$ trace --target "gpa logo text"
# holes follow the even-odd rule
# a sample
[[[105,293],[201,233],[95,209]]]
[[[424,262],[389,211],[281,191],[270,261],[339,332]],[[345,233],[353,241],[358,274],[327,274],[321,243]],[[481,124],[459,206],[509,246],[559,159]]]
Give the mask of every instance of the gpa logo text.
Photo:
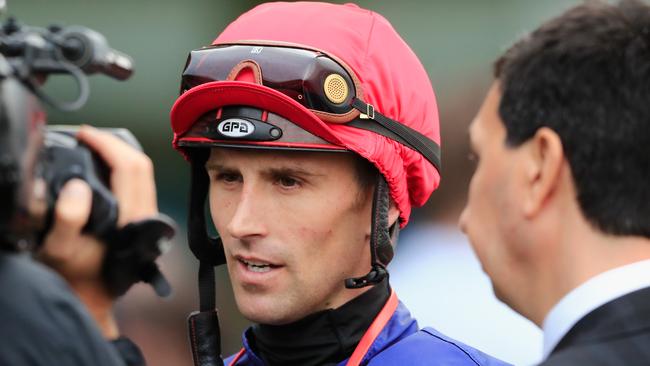
[[[231,118],[222,121],[218,124],[217,128],[220,133],[225,136],[235,138],[239,138],[247,136],[254,132],[254,125],[250,122],[246,120],[238,118]]]

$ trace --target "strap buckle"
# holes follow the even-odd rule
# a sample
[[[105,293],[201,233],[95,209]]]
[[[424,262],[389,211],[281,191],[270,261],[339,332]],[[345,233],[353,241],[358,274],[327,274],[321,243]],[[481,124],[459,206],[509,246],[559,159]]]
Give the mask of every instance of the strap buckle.
[[[366,104],[366,113],[361,113],[359,116],[359,118],[364,119],[370,119],[374,120],[375,116],[374,106],[370,104]]]

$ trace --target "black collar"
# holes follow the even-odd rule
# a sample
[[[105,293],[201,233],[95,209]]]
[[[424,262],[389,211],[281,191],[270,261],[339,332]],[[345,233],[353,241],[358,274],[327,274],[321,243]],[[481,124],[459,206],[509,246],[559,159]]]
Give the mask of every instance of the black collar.
[[[334,365],[350,357],[359,341],[389,298],[390,291],[387,279],[337,309],[329,309],[315,313],[293,323],[277,326],[258,324],[254,325],[245,333],[254,352],[270,366],[281,365],[287,366]]]

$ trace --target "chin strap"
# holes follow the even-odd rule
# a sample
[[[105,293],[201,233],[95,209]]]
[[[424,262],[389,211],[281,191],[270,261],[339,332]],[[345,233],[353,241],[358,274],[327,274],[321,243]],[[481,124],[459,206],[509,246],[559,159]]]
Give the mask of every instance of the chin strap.
[[[350,289],[354,289],[377,284],[389,275],[386,267],[393,257],[393,247],[392,242],[396,241],[398,235],[399,225],[397,222],[389,229],[388,224],[388,216],[390,205],[390,198],[388,185],[383,175],[379,174],[376,185],[373,197],[371,229],[370,245],[371,257],[371,269],[365,276],[354,278],[349,278],[345,280],[345,286]]]
[[[191,165],[190,201],[188,227],[188,242],[191,250],[195,256],[200,261],[199,274],[200,311],[205,311],[212,310],[216,307],[215,292],[214,267],[226,263],[222,240],[218,237],[211,237],[207,235],[205,212],[205,204],[209,186],[209,178],[204,165],[207,158],[207,154],[196,154]]]
[[[188,328],[194,366],[224,366],[221,356],[221,343],[220,332],[216,302],[215,266],[225,264],[225,255],[220,237],[209,237],[207,233],[205,215],[205,204],[209,186],[209,177],[204,166],[208,154],[194,154],[191,169],[190,201],[188,227],[188,240],[190,248],[193,253],[200,262],[198,279],[199,285],[200,311],[191,313],[188,319]]]

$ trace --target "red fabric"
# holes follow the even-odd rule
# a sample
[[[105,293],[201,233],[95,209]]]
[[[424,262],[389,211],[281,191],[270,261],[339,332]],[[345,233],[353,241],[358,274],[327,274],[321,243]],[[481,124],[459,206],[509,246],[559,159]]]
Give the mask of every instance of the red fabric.
[[[351,4],[341,5],[313,2],[264,3],[243,14],[220,34],[213,44],[258,40],[286,42],[305,45],[322,50],[344,61],[356,74],[361,83],[364,101],[373,105],[375,109],[388,117],[405,124],[440,143],[438,112],[434,93],[426,72],[414,53],[396,32],[387,20],[380,15]],[[422,206],[439,184],[440,173],[418,153],[389,139],[371,132],[342,125],[324,123],[309,111],[288,97],[263,86],[233,82],[212,82],[192,89],[180,97],[172,109],[171,117],[175,144],[180,136],[198,116],[219,106],[231,104],[248,104],[269,110],[281,115],[331,143],[354,151],[372,162],[387,179],[392,197],[400,211],[401,224],[406,226],[412,206]]]
[[[255,77],[253,71],[249,68],[244,68],[236,75],[235,80],[239,81],[243,81],[251,83],[256,83]]]

